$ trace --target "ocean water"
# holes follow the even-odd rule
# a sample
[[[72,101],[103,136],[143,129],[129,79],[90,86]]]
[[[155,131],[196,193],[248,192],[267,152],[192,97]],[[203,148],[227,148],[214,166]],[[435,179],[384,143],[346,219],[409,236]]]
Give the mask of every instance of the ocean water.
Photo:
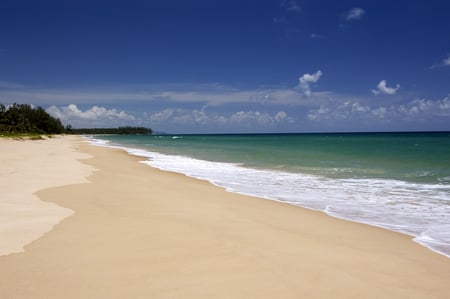
[[[324,212],[332,216],[385,228],[413,236],[415,241],[437,252],[450,257],[450,133],[360,133],[356,134],[291,134],[185,135],[123,136],[115,135],[90,137],[91,142],[97,145],[122,148],[134,155],[142,156],[144,163],[160,169],[182,173],[192,177],[206,180],[229,191],[283,202]]]

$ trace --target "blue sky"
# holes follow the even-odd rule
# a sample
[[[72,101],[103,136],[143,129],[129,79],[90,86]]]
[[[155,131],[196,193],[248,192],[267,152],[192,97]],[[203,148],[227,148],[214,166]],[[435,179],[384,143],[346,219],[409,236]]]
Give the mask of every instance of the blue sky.
[[[410,1],[363,0],[359,1],[304,0],[216,1],[101,1],[95,0],[53,1],[1,0],[0,5],[0,102],[7,105],[16,102],[45,107],[48,112],[75,127],[108,127],[135,125],[150,127],[157,131],[177,133],[305,132],[360,131],[450,130],[450,2],[446,0]]]

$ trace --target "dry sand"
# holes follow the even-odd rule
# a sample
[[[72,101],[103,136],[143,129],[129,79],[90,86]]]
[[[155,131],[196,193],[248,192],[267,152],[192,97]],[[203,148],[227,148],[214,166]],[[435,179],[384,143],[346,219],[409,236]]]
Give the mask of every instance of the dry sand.
[[[92,172],[92,167],[81,163],[77,159],[88,158],[87,154],[80,153],[73,148],[80,140],[76,137],[56,137],[48,140],[17,140],[0,138],[0,251],[0,255],[23,251],[23,246],[31,242],[52,229],[59,221],[73,213],[70,209],[48,202],[41,201],[34,193],[39,190],[50,187],[88,181],[84,178]]]
[[[450,298],[450,259],[435,253],[411,241],[409,237],[381,229],[332,218],[324,214],[276,202],[229,193],[206,182],[189,178],[182,175],[160,171],[138,162],[141,158],[131,156],[119,150],[95,147],[79,141],[76,145],[84,155],[89,154],[92,158],[80,160],[91,169],[98,169],[83,183],[49,188],[36,193],[41,200],[75,211],[46,234],[25,247],[25,252],[0,256],[0,298],[378,298]],[[75,162],[59,173],[63,178],[70,173],[81,173],[87,169]],[[72,139],[65,139],[70,146],[57,142],[52,145],[55,151],[66,150],[70,152],[74,145]],[[31,185],[37,172],[17,177]],[[7,184],[2,187],[2,195],[10,191]],[[10,179],[10,174],[2,172],[2,179]],[[44,151],[49,151],[44,142],[40,142]],[[14,143],[19,149],[26,143]],[[57,184],[69,184],[68,180]]]

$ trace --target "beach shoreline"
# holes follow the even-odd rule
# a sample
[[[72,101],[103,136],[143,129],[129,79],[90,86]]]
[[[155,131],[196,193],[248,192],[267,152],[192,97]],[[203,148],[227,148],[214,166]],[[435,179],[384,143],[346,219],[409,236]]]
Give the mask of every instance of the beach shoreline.
[[[446,298],[450,296],[450,260],[412,241],[411,237],[379,228],[334,218],[322,213],[286,204],[228,192],[207,182],[174,173],[162,171],[139,162],[144,158],[130,155],[121,150],[90,145],[80,139],[63,138],[67,143],[50,145],[68,152],[67,142],[82,156],[72,155],[69,159],[78,162],[69,165],[61,177],[84,169],[74,182],[69,180],[42,188],[36,193],[40,199],[74,211],[70,217],[65,218],[48,233],[25,247],[25,252],[0,256],[0,289],[5,298],[122,298],[126,297],[141,298],[260,298]]]

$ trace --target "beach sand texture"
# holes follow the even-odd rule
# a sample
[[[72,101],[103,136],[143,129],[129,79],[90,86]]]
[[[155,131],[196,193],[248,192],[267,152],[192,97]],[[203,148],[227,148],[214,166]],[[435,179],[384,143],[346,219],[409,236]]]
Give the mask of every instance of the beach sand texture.
[[[450,298],[450,260],[415,243],[407,236],[370,226],[339,220],[320,213],[272,201],[229,193],[206,182],[155,169],[138,162],[144,158],[131,156],[120,150],[92,146],[73,136],[36,142],[1,141],[2,163],[1,202],[8,193],[8,198],[21,200],[39,188],[38,197],[59,211],[49,222],[63,220],[40,238],[25,246],[26,251],[0,256],[0,298]],[[13,170],[21,172],[19,165],[30,163],[37,157],[45,160],[44,166],[58,171],[58,178],[41,176],[43,170],[27,171],[16,175]],[[67,161],[58,166],[52,154],[66,152]],[[34,153],[18,156],[20,150],[31,145]],[[12,213],[5,223],[0,223],[4,228],[17,217]],[[46,180],[47,184],[36,186],[35,181]],[[9,172],[2,170],[7,160]],[[25,189],[13,189],[17,186],[30,186]],[[31,206],[30,215],[39,209]]]
[[[74,146],[81,141],[76,137],[56,137],[46,140],[16,140],[0,138],[0,196],[0,255],[23,251],[23,246],[51,230],[53,226],[74,212],[69,209],[48,201],[41,201],[35,193],[36,191],[54,186],[86,182],[86,177],[93,172],[93,167],[80,163],[77,159],[88,158],[88,155],[75,150]]]

